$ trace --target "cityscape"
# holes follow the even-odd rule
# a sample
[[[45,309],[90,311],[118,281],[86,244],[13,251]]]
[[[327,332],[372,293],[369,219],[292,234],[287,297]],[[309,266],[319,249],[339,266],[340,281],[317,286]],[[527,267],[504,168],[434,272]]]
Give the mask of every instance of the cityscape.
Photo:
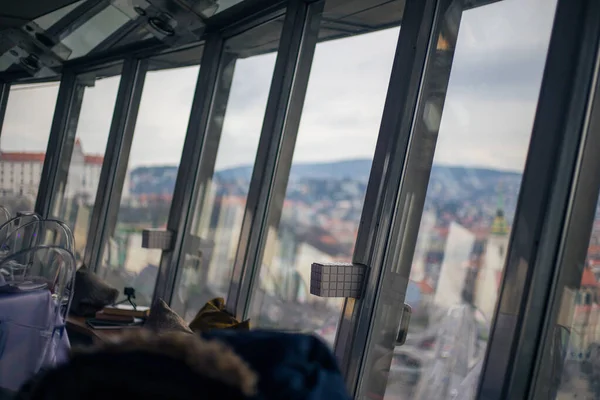
[[[420,376],[435,376],[430,370],[441,360],[436,344],[442,334],[453,336],[445,342],[467,350],[470,358],[461,379],[467,379],[480,364],[494,310],[521,181],[521,173],[480,168],[436,165],[432,168],[406,299],[413,309],[408,342],[395,350],[386,398],[430,398]],[[351,262],[371,165],[367,158],[323,163],[295,163],[291,170],[279,228],[268,238],[258,286],[251,307],[252,326],[316,333],[333,345],[343,299],[324,299],[310,295],[310,267],[312,262]],[[203,209],[202,222],[191,234],[172,305],[188,321],[210,298],[227,295],[252,172],[251,165],[215,171]],[[177,166],[132,167],[127,176],[115,232],[106,248],[100,275],[117,288],[135,286],[140,304],[150,303],[160,261],[160,251],[140,248],[142,229],[165,227],[177,174]],[[102,163],[102,156],[85,154],[77,141],[62,202],[55,209],[56,214],[73,226],[77,242],[84,248]],[[33,207],[44,155],[31,153],[0,153],[0,192],[8,208],[23,210]],[[575,296],[579,347],[586,349],[600,342],[595,321],[600,320],[598,282],[600,278],[600,223],[595,223],[581,289]],[[476,325],[478,334],[472,337],[463,333]],[[450,309],[467,306],[457,318]],[[579,352],[572,350],[572,357],[576,363]]]

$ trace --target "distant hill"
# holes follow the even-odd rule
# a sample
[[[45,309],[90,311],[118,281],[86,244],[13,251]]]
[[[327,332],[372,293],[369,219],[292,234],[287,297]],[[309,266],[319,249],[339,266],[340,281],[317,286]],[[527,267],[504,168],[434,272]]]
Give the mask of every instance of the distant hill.
[[[507,218],[511,222],[515,210],[521,183],[522,174],[515,172],[480,168],[445,166],[438,166],[432,168],[431,176],[428,186],[427,200],[426,204],[441,212],[447,212],[452,215],[460,214],[467,219],[491,219],[501,201]]]
[[[311,163],[297,163],[293,164],[290,174],[291,179],[313,178],[314,179],[346,179],[348,178],[367,182],[371,166],[371,159],[358,159],[356,160],[346,160],[333,162]],[[216,172],[216,176],[224,180],[250,180],[252,172],[252,166],[241,166],[222,170]]]
[[[498,196],[501,192],[508,209],[514,208],[520,184],[521,173],[481,168],[436,165],[432,169],[431,178],[429,182],[428,197],[436,203],[462,202],[467,201],[474,204],[480,200],[492,207],[497,201]],[[356,159],[331,162],[313,163],[297,163],[293,165],[290,175],[290,182],[315,182],[311,185],[320,185],[318,181],[333,181],[352,180],[364,184],[368,181],[371,165],[371,159]],[[169,193],[174,189],[177,171],[177,167],[173,166],[136,167],[130,174],[131,193],[135,195]],[[246,182],[250,180],[252,172],[252,166],[241,166],[222,170],[215,172],[216,182]],[[244,192],[247,188],[247,184],[235,185]]]
[[[134,195],[158,195],[168,193],[172,193],[174,188],[178,169],[176,166],[153,166],[149,167],[140,167],[133,169],[130,173],[130,192]]]
[[[297,163],[293,165],[290,175],[293,178],[319,178],[340,179],[351,178],[359,180],[368,180],[372,162],[370,159],[356,159],[332,162],[312,163]],[[521,175],[515,172],[473,167],[435,165],[432,169],[432,178],[445,177],[462,180],[467,179],[485,180],[490,179],[497,179],[501,177],[513,176],[517,177]],[[252,166],[242,166],[216,171],[216,175],[226,180],[233,179],[250,179],[252,172]]]

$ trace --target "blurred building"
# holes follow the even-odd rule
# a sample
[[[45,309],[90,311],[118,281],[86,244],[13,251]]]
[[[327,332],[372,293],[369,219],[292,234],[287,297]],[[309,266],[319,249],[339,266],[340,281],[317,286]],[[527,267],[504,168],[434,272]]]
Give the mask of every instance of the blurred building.
[[[45,153],[19,152],[0,152],[0,193],[3,195],[36,196],[37,190],[40,182],[40,178],[45,157]]]
[[[475,287],[475,294],[474,303],[483,313],[490,322],[494,314],[505,259],[508,246],[509,234],[509,227],[505,216],[501,198],[499,198],[497,211],[491,227],[489,236],[485,245],[485,252],[479,270]]]
[[[36,197],[45,157],[45,153],[27,152],[0,152],[0,194]],[[72,155],[68,181],[65,191],[65,197],[70,198],[80,196],[94,200],[99,180],[103,160],[103,156],[84,153],[80,140],[77,138]]]
[[[430,250],[431,240],[434,231],[436,220],[436,214],[431,211],[425,211],[421,219],[420,226],[414,253],[410,279],[416,283],[424,281],[427,275],[426,271],[427,255]]]
[[[457,305],[463,303],[462,293],[466,277],[470,263],[470,258],[475,240],[475,235],[466,228],[455,222],[451,222],[448,231],[444,254],[444,258],[442,263],[434,299],[435,304],[441,307],[447,307],[450,305]]]
[[[78,197],[82,197],[90,202],[95,200],[103,160],[104,156],[100,155],[88,154],[84,153],[81,141],[77,138],[72,154],[68,180],[65,191],[65,197],[69,198]]]

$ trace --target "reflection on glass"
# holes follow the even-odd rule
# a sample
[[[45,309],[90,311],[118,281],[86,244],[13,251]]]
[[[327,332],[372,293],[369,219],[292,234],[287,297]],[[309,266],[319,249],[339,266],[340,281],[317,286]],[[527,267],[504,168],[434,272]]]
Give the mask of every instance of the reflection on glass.
[[[237,4],[242,2],[244,0],[217,0],[216,2],[218,6],[218,12],[224,11],[224,10]]]
[[[182,0],[185,2],[196,11],[205,17],[208,18],[229,8],[245,0],[215,0],[202,2],[198,2],[194,0]]]
[[[310,294],[310,271],[312,262],[351,262],[367,184],[389,80],[399,28],[392,28],[374,32],[366,32],[317,44],[296,144],[279,227],[270,231],[260,274],[258,291],[253,294],[250,315],[254,326],[317,333],[332,345],[335,338],[343,298],[322,298]],[[331,25],[326,13],[320,30]],[[336,36],[348,36],[342,26]],[[396,3],[395,7],[400,13],[402,5]],[[334,11],[340,14],[344,12],[343,7]]]
[[[98,273],[112,285],[120,290],[127,286],[135,287],[136,292],[136,302],[141,305],[149,305],[152,298],[161,256],[161,250],[142,248],[142,233],[143,229],[165,228],[167,221],[187,127],[199,66],[193,66],[184,68],[147,72],[138,116],[115,230],[106,244],[103,263]]]
[[[93,17],[64,39],[62,43],[72,51],[70,58],[75,58],[85,55],[101,43],[122,26],[132,19],[117,8],[112,6],[108,6]]]
[[[7,207],[13,214],[18,211],[33,211],[37,195],[57,97],[59,83],[41,83],[39,84],[16,85],[11,87],[6,113],[0,137],[0,205]]]
[[[216,95],[208,133],[209,155],[201,167],[196,204],[189,233],[185,240],[185,254],[178,278],[171,306],[189,322],[207,301],[216,297],[226,297],[230,281],[243,218],[253,165],[258,145],[277,53],[273,52],[240,58],[240,53],[252,48],[256,41],[261,41],[261,37],[252,30],[226,41],[221,78]],[[260,28],[278,38],[272,47],[277,48],[283,19],[279,17]]]
[[[76,125],[76,132],[69,133],[74,140],[74,145],[67,172],[66,184],[58,189],[51,212],[54,217],[65,222],[72,229],[75,239],[75,254],[77,261],[81,261],[86,247],[92,213],[94,206],[106,147],[115,103],[120,80],[120,76],[101,79],[96,79],[93,84],[85,86],[81,108]]]
[[[553,358],[552,379],[547,384],[551,387],[552,399],[595,399],[600,398],[600,224],[600,202],[598,204],[588,247],[586,260],[578,287],[565,287],[561,292],[561,306],[559,314],[552,348]],[[565,268],[572,268],[576,265],[572,262],[565,264]]]
[[[514,215],[533,123],[554,13],[554,5],[544,0],[507,1],[462,12],[457,39],[448,33],[457,20],[451,7],[438,39],[430,73],[424,86],[424,97],[414,134],[417,140],[411,150],[416,154],[427,153],[435,145],[433,168],[424,177],[429,180],[416,242],[406,300],[413,310],[406,344],[396,348],[391,356],[380,354],[382,359],[392,360],[391,370],[370,374],[371,384],[378,379],[387,379],[386,399],[474,399],[497,299]],[[407,176],[423,176],[424,162],[409,161]],[[440,83],[452,68],[447,89]]]
[[[46,30],[59,21],[68,14],[80,5],[86,1],[84,0],[80,0],[42,16],[34,20],[37,25],[44,30]]]

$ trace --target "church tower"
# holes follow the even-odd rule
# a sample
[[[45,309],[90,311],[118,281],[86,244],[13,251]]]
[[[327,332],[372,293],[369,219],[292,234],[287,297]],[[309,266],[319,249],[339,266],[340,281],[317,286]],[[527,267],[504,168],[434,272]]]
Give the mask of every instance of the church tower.
[[[495,309],[499,287],[505,260],[509,237],[509,233],[510,229],[505,216],[503,196],[501,187],[499,187],[496,213],[491,226],[487,240],[484,257],[478,274],[475,304],[484,314],[488,320],[492,319]]]

